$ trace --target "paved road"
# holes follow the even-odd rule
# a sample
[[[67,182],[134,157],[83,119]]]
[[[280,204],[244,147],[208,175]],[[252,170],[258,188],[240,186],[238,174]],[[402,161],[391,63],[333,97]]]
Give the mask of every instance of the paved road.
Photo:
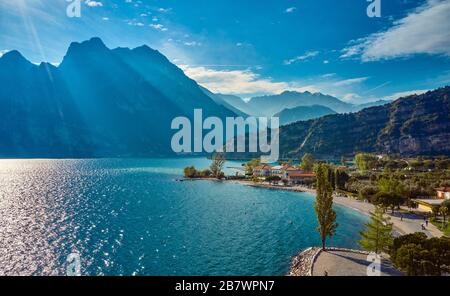
[[[324,276],[326,271],[329,276],[367,276],[368,266],[372,263],[367,260],[367,255],[363,254],[343,251],[328,251],[326,252],[321,252],[317,258],[313,270],[313,276]],[[403,274],[395,269],[388,261],[382,260],[382,263],[380,267],[381,276],[401,276]]]
[[[419,216],[411,214],[403,214],[403,222],[399,214],[395,216],[388,214],[387,216],[391,218],[391,223],[393,223],[394,229],[396,231],[402,235],[412,233],[419,232],[423,232],[429,237],[441,237],[443,234],[437,227],[429,223],[425,230],[422,230],[422,224],[424,224],[423,218]],[[335,196],[334,201],[338,204],[348,207],[352,208],[363,213],[368,214],[374,210],[374,206],[369,203],[363,202],[349,198],[337,196]]]

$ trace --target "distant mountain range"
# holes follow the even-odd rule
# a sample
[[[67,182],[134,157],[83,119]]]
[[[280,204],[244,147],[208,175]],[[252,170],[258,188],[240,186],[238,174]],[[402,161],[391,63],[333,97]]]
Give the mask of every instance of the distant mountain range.
[[[300,121],[280,127],[280,158],[285,159],[298,159],[306,153],[311,153],[320,159],[339,159],[343,156],[351,156],[359,152],[366,152],[384,154],[395,154],[405,156],[430,155],[450,155],[450,85],[424,94],[400,98],[389,104],[367,108],[356,113],[334,114],[307,121]],[[258,153],[235,154],[229,153],[227,157],[231,158],[244,159],[259,157]]]
[[[252,98],[247,102],[236,96],[219,94],[213,95],[218,96],[229,105],[233,106],[234,108],[252,116],[262,116],[267,117],[276,116],[282,114],[289,114],[289,120],[282,120],[283,124],[292,122],[311,119],[320,117],[324,115],[335,113],[347,113],[356,112],[368,107],[383,105],[392,102],[385,100],[379,100],[374,102],[358,105],[344,102],[332,96],[319,93],[287,91],[280,94]],[[309,108],[303,108],[295,109],[298,107],[311,107]],[[329,112],[324,112],[325,108]]]
[[[0,157],[48,157],[53,158],[166,156],[172,154],[170,143],[174,131],[170,129],[172,119],[178,116],[192,118],[194,109],[199,108],[203,109],[203,117],[215,116],[220,118],[240,116],[280,116],[282,124],[280,139],[282,157],[298,157],[309,151],[320,157],[338,157],[360,151],[413,155],[422,154],[450,154],[450,126],[449,87],[417,96],[402,98],[390,103],[379,101],[363,105],[352,105],[334,97],[317,93],[284,92],[279,95],[252,98],[248,103],[236,96],[213,93],[197,84],[159,52],[148,47],[108,49],[98,37],[84,42],[71,44],[61,64],[57,67],[47,63],[36,65],[28,61],[17,51],[11,51],[0,57],[0,147]],[[364,107],[370,107],[353,114]]]
[[[311,106],[301,106],[289,109],[285,109],[278,113],[273,116],[278,117],[281,125],[286,125],[294,122],[301,121],[306,121],[312,119],[318,118],[323,116],[337,113],[335,111],[327,107],[319,105],[313,105]]]
[[[243,111],[239,108],[235,107],[234,103],[235,104],[239,105],[240,104],[236,101],[230,101],[233,103],[227,102],[230,100],[240,100],[245,103],[241,98],[229,95],[217,94],[213,93],[207,89],[203,87],[201,87],[201,88],[206,95],[210,97],[213,101],[235,113],[236,115],[244,117],[248,117],[250,115],[244,111]]]
[[[450,86],[420,95],[413,95],[399,99],[389,104],[368,108],[356,113],[331,115],[308,121],[294,123],[281,128],[280,137],[280,151],[284,157],[298,157],[307,152],[312,153],[319,157],[326,158],[339,158],[343,155],[351,155],[357,152],[368,152],[407,155],[427,155],[450,154]]]
[[[108,49],[98,37],[81,43],[72,43],[58,68],[44,62],[38,66],[29,62],[17,51],[8,52],[0,58],[0,109],[2,113],[0,120],[0,157],[88,157],[168,155],[171,151],[170,143],[173,132],[170,128],[172,119],[178,116],[192,117],[194,108],[202,108],[204,116],[217,116],[223,118],[229,116],[237,116],[234,112],[217,103],[204,93],[197,83],[184,75],[183,71],[171,63],[160,53],[146,46],[130,49],[126,48]]]
[[[342,101],[332,96],[326,95],[319,93],[288,91],[286,91],[278,95],[265,96],[252,98],[248,103],[253,110],[263,116],[272,116],[277,113],[282,111],[284,109],[289,109],[301,106],[309,106],[318,105],[327,107],[339,113],[352,112],[353,110],[353,105]]]

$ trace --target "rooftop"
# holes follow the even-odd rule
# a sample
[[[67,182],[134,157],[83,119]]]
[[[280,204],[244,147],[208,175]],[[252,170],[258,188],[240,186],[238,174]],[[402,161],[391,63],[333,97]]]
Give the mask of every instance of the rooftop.
[[[269,165],[260,165],[258,166],[257,166],[253,169],[256,170],[271,169],[271,166]]]
[[[288,175],[290,177],[315,177],[315,174],[314,173],[298,172],[289,172]]]
[[[443,187],[439,188],[436,188],[436,191],[446,192],[450,192],[450,187]]]
[[[273,166],[272,169],[275,170],[281,170],[285,167],[278,165],[280,166]]]
[[[426,204],[433,206],[437,205],[441,205],[444,201],[443,199],[415,199],[415,201],[419,203]]]

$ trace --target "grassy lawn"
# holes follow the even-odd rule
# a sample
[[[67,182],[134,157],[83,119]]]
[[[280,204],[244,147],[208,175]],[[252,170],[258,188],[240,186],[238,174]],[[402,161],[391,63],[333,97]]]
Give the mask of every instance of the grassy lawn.
[[[431,219],[430,222],[434,225],[440,230],[443,231],[444,235],[449,236],[450,236],[450,223],[446,222],[445,226],[442,225],[444,224],[440,221],[436,221],[435,219]]]

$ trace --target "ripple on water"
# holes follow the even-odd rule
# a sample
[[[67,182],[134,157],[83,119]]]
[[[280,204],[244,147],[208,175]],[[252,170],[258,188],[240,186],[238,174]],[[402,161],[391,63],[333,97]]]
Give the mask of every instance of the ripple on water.
[[[173,159],[105,160],[0,160],[0,275],[63,275],[66,271],[68,254],[80,253],[82,274],[104,275],[283,275],[288,270],[291,256],[301,249],[320,242],[315,231],[316,223],[312,208],[313,200],[308,194],[263,190],[229,183],[209,182],[173,182],[184,166],[193,164],[198,168],[206,167],[209,162],[204,159]],[[339,223],[338,233],[331,243],[343,247],[355,247],[354,238],[367,218],[351,210],[337,207]],[[235,163],[229,166],[240,166]]]

